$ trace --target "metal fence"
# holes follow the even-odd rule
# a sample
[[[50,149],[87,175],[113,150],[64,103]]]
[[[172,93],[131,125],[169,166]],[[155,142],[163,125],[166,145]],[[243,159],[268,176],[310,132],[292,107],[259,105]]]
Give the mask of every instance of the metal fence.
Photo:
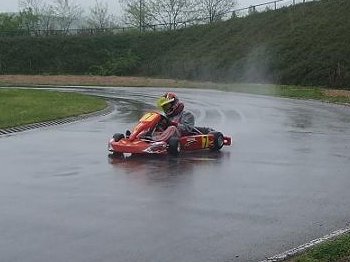
[[[116,34],[124,32],[139,31],[145,32],[146,31],[159,31],[180,29],[195,25],[201,25],[210,23],[209,17],[203,17],[201,18],[177,22],[174,24],[161,24],[143,25],[140,27],[128,26],[122,27],[100,28],[76,28],[65,30],[55,30],[57,29],[49,30],[24,30],[6,31],[0,32],[0,37],[8,36],[27,36],[40,37],[60,35],[62,36],[73,35],[86,35],[111,34]],[[304,3],[318,1],[320,0],[275,0],[242,8],[231,10],[219,15],[221,21],[225,21],[234,18],[247,16],[255,13],[259,13],[278,9]]]
[[[252,5],[248,7],[237,9],[232,11],[231,16],[233,12],[236,16],[241,17],[243,17],[256,12],[263,12],[267,11],[280,9],[280,8],[292,6],[303,3],[310,2],[314,2],[319,0],[274,0],[276,1],[272,1],[254,5]],[[227,18],[227,15],[231,15],[228,12],[226,15]]]
[[[279,9],[309,2],[315,2],[320,0],[276,0],[267,2],[237,9],[231,10],[220,14],[221,21],[225,21],[230,19],[240,17],[244,17],[256,13],[260,13],[268,11],[275,10]],[[178,22],[175,28],[181,28],[194,25],[195,24],[209,24],[209,17],[199,18],[200,19],[191,20],[183,22]],[[166,27],[165,25],[158,24],[157,27],[161,26]]]

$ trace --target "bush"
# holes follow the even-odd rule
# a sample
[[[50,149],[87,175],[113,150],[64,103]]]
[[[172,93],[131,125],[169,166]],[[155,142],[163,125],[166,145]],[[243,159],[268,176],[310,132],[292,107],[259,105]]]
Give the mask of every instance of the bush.
[[[111,75],[119,75],[117,76],[125,75],[129,75],[133,73],[139,65],[140,63],[140,58],[136,55],[130,50],[129,49],[126,53],[118,55],[112,55],[104,64],[100,65],[95,65],[91,66],[89,70],[91,74],[104,75],[102,76]]]

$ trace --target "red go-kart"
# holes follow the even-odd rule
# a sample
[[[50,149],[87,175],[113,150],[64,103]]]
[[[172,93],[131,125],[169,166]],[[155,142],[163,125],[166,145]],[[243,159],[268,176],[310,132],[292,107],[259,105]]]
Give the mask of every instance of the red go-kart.
[[[120,133],[114,134],[108,145],[108,150],[114,155],[120,155],[124,153],[137,154],[166,154],[177,155],[182,151],[193,151],[209,149],[209,150],[216,151],[220,150],[225,145],[231,145],[231,138],[223,135],[223,134],[210,128],[196,127],[193,130],[190,134],[180,137],[172,137],[167,141],[155,141],[153,138],[157,132],[162,132],[170,123],[168,119],[163,115],[157,112],[150,112],[145,114],[131,132],[127,131],[125,135]]]

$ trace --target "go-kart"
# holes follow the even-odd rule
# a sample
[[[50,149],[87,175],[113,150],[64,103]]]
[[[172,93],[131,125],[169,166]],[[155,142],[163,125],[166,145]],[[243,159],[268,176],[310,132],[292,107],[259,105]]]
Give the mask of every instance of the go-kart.
[[[123,153],[138,154],[165,154],[178,155],[182,151],[188,151],[207,150],[218,151],[225,145],[231,145],[231,138],[210,128],[200,127],[194,127],[190,133],[180,137],[172,137],[167,141],[158,141],[154,140],[155,134],[163,131],[172,123],[165,116],[157,112],[150,112],[143,115],[132,131],[126,131],[125,135],[121,133],[114,134],[112,139],[108,142],[108,149],[111,154],[115,156],[125,154]]]

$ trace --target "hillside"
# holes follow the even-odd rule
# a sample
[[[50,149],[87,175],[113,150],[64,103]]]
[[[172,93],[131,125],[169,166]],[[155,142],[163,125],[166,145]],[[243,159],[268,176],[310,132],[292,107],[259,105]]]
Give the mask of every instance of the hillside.
[[[323,0],[262,13],[257,13],[244,18],[235,18],[225,22],[168,32],[129,33],[113,35],[37,38],[20,37],[14,38],[0,38],[0,73],[5,74],[15,73],[82,74],[123,75],[137,75],[165,77],[194,80],[208,80],[222,82],[250,82],[307,85],[350,88],[350,18],[350,0]]]

